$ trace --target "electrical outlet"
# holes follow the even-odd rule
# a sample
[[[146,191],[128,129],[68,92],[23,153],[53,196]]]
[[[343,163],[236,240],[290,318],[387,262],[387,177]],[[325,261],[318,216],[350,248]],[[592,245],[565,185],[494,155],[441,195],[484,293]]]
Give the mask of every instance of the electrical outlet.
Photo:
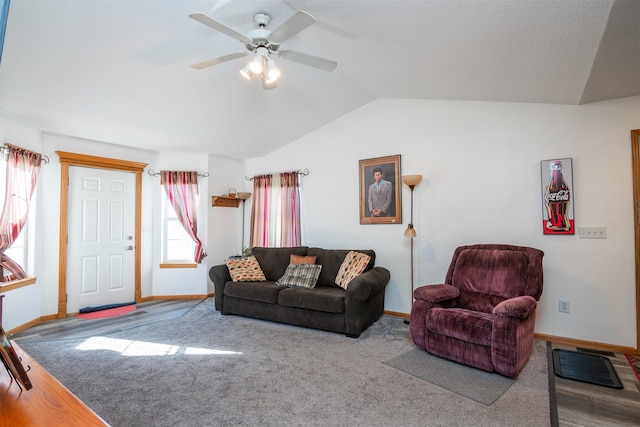
[[[578,227],[578,232],[579,238],[584,239],[606,239],[607,235],[606,231],[606,227]]]
[[[559,312],[564,313],[569,313],[570,311],[570,302],[566,300],[559,300]]]

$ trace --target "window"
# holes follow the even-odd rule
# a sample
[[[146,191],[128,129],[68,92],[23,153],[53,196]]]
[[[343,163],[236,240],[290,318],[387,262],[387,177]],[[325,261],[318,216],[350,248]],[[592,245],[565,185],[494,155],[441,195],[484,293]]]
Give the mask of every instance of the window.
[[[162,191],[163,233],[163,248],[162,263],[178,262],[185,263],[185,262],[192,263],[195,249],[195,243],[180,223],[175,212],[164,191]]]
[[[33,276],[34,274],[32,266],[34,257],[33,250],[29,250],[34,247],[33,243],[35,227],[36,197],[37,187],[31,199],[29,210],[29,215],[25,226],[11,246],[5,252],[14,262],[21,266],[28,276]],[[7,165],[6,156],[0,155],[0,215],[5,200],[6,182],[6,171]]]

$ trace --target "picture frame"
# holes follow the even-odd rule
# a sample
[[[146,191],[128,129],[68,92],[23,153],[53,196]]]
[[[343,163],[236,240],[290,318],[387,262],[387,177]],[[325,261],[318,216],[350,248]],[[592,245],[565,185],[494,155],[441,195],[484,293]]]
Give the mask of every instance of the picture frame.
[[[29,390],[32,388],[32,384],[22,363],[6,334],[3,328],[0,325],[0,358],[7,369],[10,373],[25,390]]]
[[[360,202],[360,224],[402,224],[401,181],[401,155],[396,155],[359,160]],[[375,173],[381,173],[380,185],[373,187],[376,182]]]
[[[571,158],[556,158],[558,159],[541,160],[541,167],[542,211],[543,211],[542,226],[544,235],[575,235],[575,222],[573,204],[573,198],[574,194],[573,183],[573,170]]]

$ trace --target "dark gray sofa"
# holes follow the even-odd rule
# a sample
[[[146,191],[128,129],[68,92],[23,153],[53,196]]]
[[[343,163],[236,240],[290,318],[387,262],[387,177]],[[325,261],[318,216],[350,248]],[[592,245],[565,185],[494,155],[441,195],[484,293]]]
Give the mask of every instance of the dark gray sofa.
[[[375,266],[375,252],[371,250],[356,250],[372,257],[364,272],[350,282],[346,291],[333,283],[339,269],[349,250],[325,249],[301,246],[286,248],[253,248],[252,253],[256,258],[267,280],[266,282],[233,282],[226,264],[214,266],[209,270],[209,275],[214,285],[215,297],[215,308],[223,314],[233,314],[341,333],[351,337],[357,337],[383,314],[385,288],[390,278],[390,272],[385,268]],[[313,289],[281,286],[275,283],[284,273],[290,262],[290,254],[302,256],[316,256],[316,264],[323,265],[316,285]]]

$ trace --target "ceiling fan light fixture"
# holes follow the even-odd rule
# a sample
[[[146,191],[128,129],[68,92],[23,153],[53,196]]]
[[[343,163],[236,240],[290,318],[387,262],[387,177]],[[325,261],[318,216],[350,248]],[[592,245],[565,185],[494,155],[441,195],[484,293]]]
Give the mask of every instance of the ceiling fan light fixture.
[[[248,65],[251,72],[252,73],[258,75],[262,73],[264,60],[262,56],[263,55],[257,54],[256,55],[252,61],[250,61]]]
[[[274,89],[277,87],[277,83],[276,79],[270,79],[264,74],[260,77],[262,77],[262,85],[264,90]]]
[[[268,82],[277,80],[281,73],[279,69],[277,67],[274,60],[273,60],[269,58],[266,62],[266,70],[267,80]]]
[[[246,64],[245,67],[240,70],[240,73],[245,79],[250,80],[252,75],[251,72],[249,64]]]

